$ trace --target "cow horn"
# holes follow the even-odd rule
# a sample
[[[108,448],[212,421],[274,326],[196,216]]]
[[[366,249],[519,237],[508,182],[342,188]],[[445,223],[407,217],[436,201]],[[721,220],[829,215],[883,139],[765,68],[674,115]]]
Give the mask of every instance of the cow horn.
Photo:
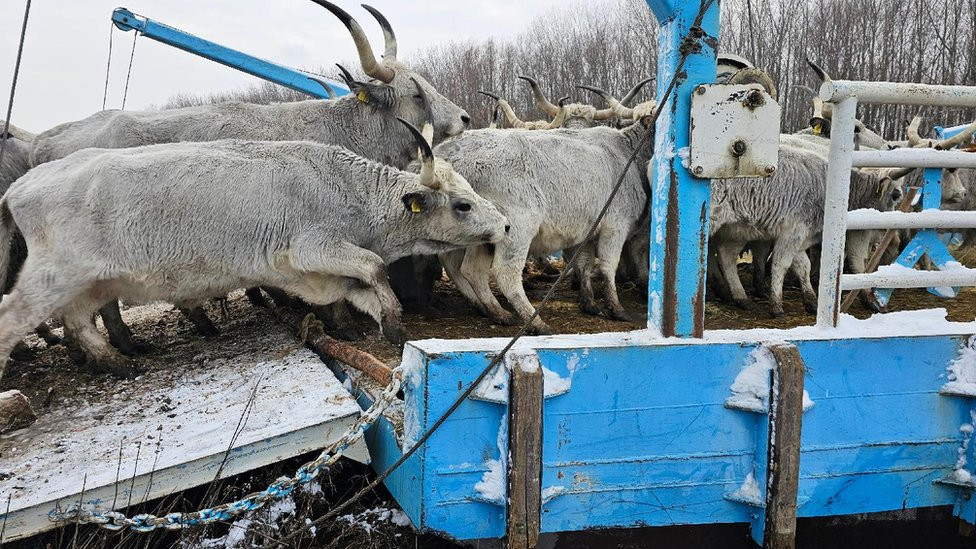
[[[609,112],[610,110],[611,115],[615,114],[622,119],[628,119],[633,118],[634,113],[634,109],[625,106],[606,91],[599,88],[581,85],[577,87],[586,90],[601,96],[606,101],[610,107]]]
[[[825,70],[807,57],[806,60],[807,63],[817,76],[821,83],[826,81],[830,81],[831,77],[827,74]]]
[[[778,94],[776,86],[771,77],[763,71],[757,68],[751,67],[739,70],[730,77],[729,84],[745,84],[756,83],[761,85],[774,100],[778,100]]]
[[[550,116],[554,116],[558,114],[559,108],[548,101],[538,84],[533,78],[520,75],[516,77],[527,82],[530,86],[536,102],[538,106]]]
[[[935,143],[934,148],[941,150],[948,150],[967,143],[971,140],[972,136],[976,130],[976,122],[975,121],[953,137]]]
[[[430,101],[424,89],[416,78],[411,77],[410,79],[414,84],[417,91],[417,96],[421,101],[424,114],[424,124],[422,128],[422,132],[427,140],[429,144],[433,145],[433,114]]]
[[[434,158],[430,143],[427,140],[423,133],[410,123],[397,116],[397,120],[406,127],[413,137],[419,149],[419,158],[422,165],[420,175],[420,183],[425,186],[432,188],[437,188],[435,183],[434,172]]]
[[[369,76],[385,83],[389,83],[394,77],[395,73],[391,68],[377,63],[367,37],[358,22],[349,14],[337,6],[326,0],[311,0],[315,3],[325,8],[335,15],[344,24],[354,40],[364,72]]]
[[[477,93],[484,95],[496,101],[497,101],[501,100],[499,96],[493,93],[482,90],[479,90]]]
[[[556,129],[562,127],[566,120],[567,116],[567,111],[564,107],[570,96],[566,95],[558,100],[559,111],[553,120],[548,125],[547,129]]]
[[[345,67],[340,64],[336,63],[336,65],[340,71],[342,78],[345,82],[351,89],[356,82],[351,74]]]
[[[336,98],[336,94],[330,83],[326,80],[315,75],[309,74],[305,74],[309,79],[317,83],[324,88],[327,94],[329,99],[331,100]]]
[[[621,104],[627,107],[631,106],[632,101],[633,101],[645,85],[656,80],[652,77],[641,81],[634,86],[620,101]]]
[[[922,119],[921,116],[915,115],[906,130],[906,133],[909,147],[913,148],[923,146],[927,147],[931,145],[931,142],[926,143],[921,137],[919,133],[919,127]]]
[[[892,169],[887,172],[887,176],[893,180],[899,179],[908,175],[913,172],[917,168],[907,167],[903,167],[901,168],[896,168]]]
[[[499,108],[497,102],[492,110],[491,119],[488,128],[491,129],[496,129],[498,126],[497,122],[499,115]]]
[[[815,98],[819,98],[819,96],[818,92],[817,92],[811,88],[804,85],[796,85],[795,87],[798,89],[808,92],[809,94]]]
[[[391,62],[396,60],[397,54],[397,42],[395,34],[390,23],[381,12],[371,6],[364,4],[360,5],[371,14],[377,21],[381,27],[383,32],[385,45],[384,61]]]
[[[497,105],[505,116],[508,123],[512,128],[525,128],[525,122],[518,118],[511,106],[505,99],[498,99]]]

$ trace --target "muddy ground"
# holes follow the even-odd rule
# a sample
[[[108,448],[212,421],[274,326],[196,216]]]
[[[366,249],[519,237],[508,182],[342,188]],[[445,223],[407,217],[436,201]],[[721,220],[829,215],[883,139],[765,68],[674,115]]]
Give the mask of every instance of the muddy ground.
[[[27,339],[36,356],[31,360],[11,363],[0,385],[0,390],[16,388],[28,395],[40,415],[60,402],[74,400],[80,392],[109,392],[115,382],[111,377],[93,374],[70,360],[60,346],[48,347],[33,335]],[[869,540],[893,547],[956,546],[955,521],[945,509],[926,513],[913,522],[868,522],[856,528],[825,520],[800,522],[800,547],[844,547]],[[154,349],[135,360],[141,369],[203,368],[213,342],[195,335],[189,322],[168,304],[128,309],[124,315],[137,336]],[[375,511],[396,507],[388,493],[381,488],[352,509],[351,519],[319,530],[296,547],[456,547],[448,542],[429,536],[418,536],[409,529],[379,518],[385,514]],[[637,547],[652,544],[658,547],[685,547],[706,540],[711,547],[750,547],[745,525],[731,525],[699,528],[642,529],[620,532],[566,534],[555,543],[555,547]],[[406,313],[404,322],[414,339],[511,336],[518,328],[496,325],[478,315],[445,279],[436,285],[436,312],[424,314]],[[157,535],[151,538],[121,537],[89,527],[65,528],[46,535],[2,546],[14,548],[43,547],[225,547],[224,542],[207,543],[227,535],[228,526],[220,526],[184,535]],[[247,541],[268,547],[273,534],[288,530],[328,510],[370,480],[374,474],[369,468],[344,460],[322,480],[322,494],[296,498],[298,510],[281,521],[264,524],[265,535],[259,535],[256,525],[247,531]],[[582,314],[576,306],[576,293],[564,282],[543,316],[557,333],[592,333],[643,328],[647,307],[640,291],[632,285],[621,286],[621,300],[636,322],[630,323]],[[766,302],[758,300],[756,309],[745,311],[710,299],[706,306],[706,329],[770,327],[781,328],[813,324],[814,316],[803,311],[798,288],[787,287],[784,300],[787,316],[771,319]],[[253,489],[260,489],[282,474],[289,474],[304,461],[299,458],[224,481],[214,489],[196,488],[140,507],[144,511],[194,508],[202,504],[231,499]],[[268,311],[251,306],[241,293],[236,293],[223,305],[211,304],[208,311],[222,331],[219,339],[238,343],[241,348],[258,351],[269,323],[275,322]],[[976,289],[968,288],[955,300],[940,299],[923,290],[896,290],[891,305],[892,311],[940,307],[947,308],[951,320],[972,321],[976,315]],[[366,318],[358,317],[359,326],[365,337],[354,344],[394,366],[400,359],[400,350],[386,342]],[[538,273],[532,273],[526,285],[530,299],[539,302],[551,283]],[[856,303],[849,313],[862,318],[871,314]],[[964,255],[969,266],[976,264],[976,252]],[[743,282],[748,289],[750,274],[742,267]],[[943,540],[931,546],[923,541]]]

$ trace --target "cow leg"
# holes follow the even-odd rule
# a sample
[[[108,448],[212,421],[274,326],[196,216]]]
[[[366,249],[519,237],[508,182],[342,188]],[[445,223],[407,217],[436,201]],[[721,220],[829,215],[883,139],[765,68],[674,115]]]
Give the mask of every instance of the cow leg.
[[[82,365],[86,364],[87,360],[87,356],[79,344],[77,339],[72,332],[71,328],[66,325],[63,327],[64,335],[62,342],[68,356],[75,364]]]
[[[574,270],[571,274],[576,276],[579,286],[579,309],[584,313],[596,316],[600,315],[602,311],[597,303],[593,286],[593,275],[595,264],[595,255],[591,245],[585,244],[581,250],[576,262]]]
[[[719,244],[710,242],[708,249],[706,275],[707,284],[709,293],[715,295],[718,300],[725,303],[732,303],[732,298],[719,262]]]
[[[256,287],[252,287],[245,290],[245,295],[249,301],[253,306],[260,307],[267,307],[267,303],[262,293],[260,288]]]
[[[49,347],[58,345],[61,343],[62,339],[52,332],[52,331],[45,321],[35,326],[35,332]]]
[[[203,337],[212,338],[220,335],[220,331],[209,318],[202,306],[196,306],[192,307],[184,306],[178,306],[179,310],[191,321],[197,334]]]
[[[323,306],[319,305],[312,307],[315,314],[337,338],[348,341],[358,341],[362,339],[362,334],[356,329],[354,320],[345,300],[339,300],[332,304]]]
[[[487,248],[482,246],[467,249],[461,265],[461,274],[471,285],[477,300],[485,309],[491,320],[502,325],[514,325],[516,320],[513,314],[503,308],[492,292],[490,286],[490,280],[493,259]],[[517,267],[520,287],[521,285],[521,275],[524,258]]]
[[[101,316],[107,332],[108,332],[109,342],[122,353],[129,356],[147,353],[152,351],[152,346],[142,342],[138,342],[135,338],[129,327],[125,324],[121,316],[120,309],[120,305],[118,300],[111,300],[99,309],[99,313]]]
[[[797,277],[800,282],[803,298],[804,309],[807,313],[814,314],[817,312],[817,295],[814,289],[810,278],[811,264],[809,257],[804,249],[795,255],[791,267],[792,271]]]
[[[13,289],[0,303],[0,379],[11,352],[24,335],[53,314],[64,305],[70,302],[82,291],[81,284],[67,273],[58,272],[56,266],[36,259],[40,254],[28,258]]]
[[[785,316],[782,302],[783,286],[786,272],[793,263],[797,254],[805,253],[800,235],[784,235],[775,242],[772,254],[772,263],[770,277],[770,311],[773,318]]]
[[[738,275],[737,264],[740,253],[746,242],[739,240],[724,240],[718,247],[717,252],[719,263],[734,304],[742,309],[751,310],[755,308],[755,304],[748,296],[744,288]]]
[[[457,250],[451,252],[440,254],[439,257],[441,263],[455,287],[478,311],[482,316],[488,316],[487,310],[481,303],[470,282],[461,274],[461,266],[467,250]]]
[[[369,250],[347,243],[323,242],[319,235],[307,234],[297,239],[296,245],[289,253],[292,266],[299,272],[328,275],[354,279],[362,284],[365,288],[354,288],[349,297],[351,303],[378,322],[385,337],[394,344],[401,346],[410,338],[401,322],[401,306],[390,286],[385,263],[380,256]],[[318,292],[311,291],[299,296],[313,303],[327,305],[335,301],[335,289],[331,287],[320,287]],[[305,282],[308,289],[314,289],[319,285],[313,277]]]
[[[107,373],[118,377],[129,378],[135,377],[137,372],[129,359],[123,355],[105,339],[97,329],[94,320],[93,313],[98,307],[98,303],[87,296],[83,296],[64,310],[63,318],[66,327],[70,328],[72,333],[87,356],[89,366],[95,373]]]
[[[495,245],[495,251],[492,267],[496,282],[500,290],[515,310],[522,322],[528,322],[534,313],[535,309],[525,293],[521,278],[522,267],[528,254],[531,237],[537,230],[525,231],[512,226],[507,237]],[[552,329],[537,315],[530,323],[530,332],[541,335],[548,335],[553,333]]]
[[[752,262],[753,282],[752,280],[753,295],[765,298],[769,298],[769,293],[767,283],[767,261],[770,255],[771,243],[767,241],[754,241],[750,243],[752,258]]]
[[[597,245],[598,268],[604,279],[604,298],[608,305],[610,317],[616,320],[627,322],[632,322],[632,318],[625,310],[620,302],[616,286],[616,274],[623,248],[626,242],[627,235],[626,231],[608,227],[600,236]]]

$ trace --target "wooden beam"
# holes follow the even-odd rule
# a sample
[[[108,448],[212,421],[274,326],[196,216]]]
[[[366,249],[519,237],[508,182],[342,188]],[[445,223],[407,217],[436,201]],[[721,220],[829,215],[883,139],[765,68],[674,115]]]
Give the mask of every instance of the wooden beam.
[[[799,466],[802,424],[804,383],[804,364],[798,350],[794,345],[784,343],[767,346],[777,361],[775,381],[778,395],[772,403],[770,417],[772,438],[770,446],[768,473],[770,477],[766,505],[766,519],[763,544],[765,549],[793,549],[795,545]]]
[[[526,355],[516,355],[511,362],[509,413],[509,448],[507,530],[507,548],[512,549],[534,549],[538,542],[541,524],[541,478],[543,375],[537,356],[533,353]]]

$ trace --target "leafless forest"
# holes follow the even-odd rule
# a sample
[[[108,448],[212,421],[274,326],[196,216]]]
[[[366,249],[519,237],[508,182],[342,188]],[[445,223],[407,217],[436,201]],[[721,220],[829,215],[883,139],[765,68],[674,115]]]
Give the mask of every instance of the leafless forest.
[[[810,113],[809,88],[816,89],[817,81],[805,62],[806,56],[821,64],[834,78],[901,81],[976,86],[976,0],[723,0],[721,51],[741,54],[769,73],[778,85],[783,114],[783,131],[791,132],[806,126]],[[582,84],[595,85],[622,96],[635,82],[656,74],[657,25],[644,0],[602,0],[564,4],[527,23],[525,30],[511,40],[459,41],[418,51],[404,61],[426,75],[441,92],[470,111],[476,128],[487,125],[490,112],[485,98],[475,92],[486,89],[506,97],[524,120],[544,118],[532,101],[527,86],[515,76],[522,74],[535,77],[553,100],[567,93],[582,102],[599,101],[575,86]],[[203,97],[181,94],[170,99],[165,108],[217,101],[239,100],[265,103],[303,99],[305,95],[265,82],[250,88]],[[871,106],[860,114],[864,122],[890,139],[899,139],[912,107]],[[931,123],[954,124],[972,120],[976,113],[957,110],[926,113]],[[654,91],[649,87],[640,97],[650,98]],[[334,77],[337,72],[327,67],[322,73]]]

